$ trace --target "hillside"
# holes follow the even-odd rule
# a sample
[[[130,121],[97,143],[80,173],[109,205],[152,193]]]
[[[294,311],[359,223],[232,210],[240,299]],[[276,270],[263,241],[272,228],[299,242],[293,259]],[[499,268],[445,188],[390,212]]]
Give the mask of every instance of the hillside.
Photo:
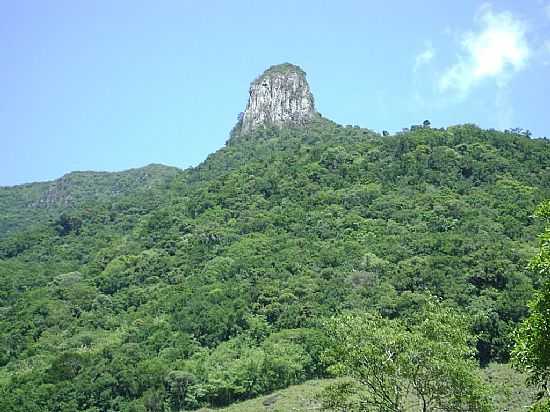
[[[395,400],[385,393],[381,398],[395,410],[448,410],[485,412],[523,407],[533,393],[508,366],[514,328],[528,315],[527,303],[545,281],[543,271],[529,269],[527,264],[537,252],[545,222],[534,217],[535,207],[550,196],[550,143],[545,139],[532,139],[520,133],[485,130],[470,124],[432,129],[429,122],[394,135],[333,123],[315,111],[314,100],[302,69],[289,63],[270,67],[250,85],[249,100],[226,145],[196,167],[185,171],[158,165],[116,173],[75,172],[55,181],[0,189],[0,411],[171,412],[230,406],[230,410],[258,410],[258,401],[270,408],[318,407],[320,402],[303,395],[318,383],[339,407],[368,399],[356,383],[379,379],[370,386],[391,385]],[[356,379],[339,381],[335,390],[326,378],[344,375]],[[282,395],[238,403],[286,388]]]
[[[55,217],[65,210],[83,205],[89,202],[106,200],[133,193],[148,191],[167,185],[180,171],[176,168],[152,164],[142,168],[113,173],[103,172],[72,172],[54,181],[32,183],[11,187],[0,187],[0,238],[5,237],[10,233],[44,221],[51,217]]]
[[[216,409],[220,412],[297,412],[322,411],[320,399],[323,390],[329,386],[335,380],[326,379],[309,381],[299,385],[295,385],[268,395],[262,396],[254,399],[236,403],[226,408]],[[496,411],[517,412],[525,411],[532,402],[534,397],[533,391],[525,387],[525,377],[515,372],[505,365],[492,364],[484,369],[484,378],[490,386],[493,393],[492,397]],[[212,412],[212,409],[202,409],[198,412]],[[413,412],[408,410],[404,412]]]
[[[58,211],[57,217],[12,233],[1,241],[1,336],[0,409],[18,411],[160,410],[161,403],[174,410],[224,405],[325,375],[322,319],[344,310],[373,310],[392,318],[406,316],[425,300],[428,291],[471,316],[478,334],[477,351],[479,362],[507,361],[510,347],[509,332],[526,313],[526,303],[539,279],[525,268],[527,260],[534,254],[542,224],[530,217],[536,205],[550,195],[550,153],[548,141],[464,125],[441,130],[425,128],[385,138],[367,129],[341,126],[319,118],[303,128],[262,128],[233,140],[195,169],[175,174],[170,185],[101,198]]]

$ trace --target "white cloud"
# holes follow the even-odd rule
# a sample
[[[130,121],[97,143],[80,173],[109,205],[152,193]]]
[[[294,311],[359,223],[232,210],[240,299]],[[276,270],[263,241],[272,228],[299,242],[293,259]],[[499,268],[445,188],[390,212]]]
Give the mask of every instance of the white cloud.
[[[431,44],[432,43],[427,43],[425,48],[423,51],[416,55],[415,60],[414,70],[415,72],[422,66],[429,63],[435,56],[435,50]]]
[[[524,68],[530,55],[530,51],[526,36],[526,25],[520,20],[516,18],[509,12],[495,13],[489,5],[485,5],[480,8],[475,20],[481,26],[478,32],[468,32],[462,35],[461,47],[462,51],[456,63],[444,71],[439,80],[438,85],[440,92],[453,92],[464,98],[479,82],[485,79],[494,79],[499,87],[504,86],[512,74]]]

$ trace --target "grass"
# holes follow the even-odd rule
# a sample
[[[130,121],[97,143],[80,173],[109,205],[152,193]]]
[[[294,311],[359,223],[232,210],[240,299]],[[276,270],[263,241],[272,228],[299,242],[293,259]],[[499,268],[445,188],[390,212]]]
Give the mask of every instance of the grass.
[[[237,403],[222,409],[202,409],[198,412],[302,412],[321,411],[321,406],[317,398],[323,389],[336,380],[313,380],[278,391],[268,395]],[[495,406],[495,410],[499,412],[525,412],[534,399],[534,390],[525,385],[525,376],[513,370],[509,365],[499,364],[492,364],[483,369],[484,378],[493,392],[492,400]]]
[[[526,412],[529,406],[534,402],[535,396],[535,391],[532,387],[528,387],[525,382],[526,376],[519,373],[506,364],[491,364],[483,370],[485,379],[493,394],[492,398],[497,411],[502,412]]]
[[[218,412],[302,412],[321,411],[320,401],[316,400],[316,396],[327,386],[334,381],[327,378],[327,380],[312,380],[299,385],[295,385],[285,389],[277,391],[269,395],[237,403],[225,408],[215,410]],[[202,409],[198,412],[209,412],[214,411],[211,409]]]

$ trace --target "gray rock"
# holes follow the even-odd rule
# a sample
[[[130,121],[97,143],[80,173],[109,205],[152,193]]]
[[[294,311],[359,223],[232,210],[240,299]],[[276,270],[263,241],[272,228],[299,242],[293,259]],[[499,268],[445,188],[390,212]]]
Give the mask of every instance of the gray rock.
[[[274,405],[281,397],[281,395],[280,394],[277,394],[270,396],[263,400],[262,404],[267,407],[270,407]]]
[[[286,63],[271,67],[251,83],[248,103],[238,126],[237,134],[243,135],[263,126],[269,127],[300,126],[305,124],[315,116],[314,99],[306,79],[306,73],[298,66]]]

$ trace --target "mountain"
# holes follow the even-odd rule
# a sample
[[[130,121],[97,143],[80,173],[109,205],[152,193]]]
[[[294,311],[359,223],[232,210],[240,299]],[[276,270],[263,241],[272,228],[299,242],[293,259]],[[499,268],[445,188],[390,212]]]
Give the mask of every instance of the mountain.
[[[168,185],[173,178],[182,171],[176,168],[162,165],[151,164],[142,168],[113,173],[105,172],[72,172],[54,181],[33,183],[10,187],[0,187],[0,239],[15,231],[57,215],[62,211],[81,206],[89,202],[105,200],[133,193],[148,191]]]
[[[314,105],[314,99],[306,79],[306,73],[298,66],[287,63],[272,66],[251,83],[249,94],[249,98],[247,106],[234,130],[234,134],[247,134],[258,128],[272,126],[279,127],[304,125],[316,116]]]
[[[331,360],[325,356],[328,336],[324,321],[338,313],[375,311],[386,319],[409,319],[434,298],[468,318],[477,337],[472,347],[480,365],[508,361],[513,327],[527,314],[527,303],[541,278],[526,267],[536,250],[543,224],[531,215],[537,204],[550,197],[550,145],[546,140],[465,125],[436,129],[425,126],[387,137],[365,128],[341,126],[316,114],[287,123],[272,120],[295,118],[271,114],[245,132],[240,125],[227,144],[195,168],[182,171],[159,166],[114,174],[75,174],[69,179],[73,184],[50,183],[2,189],[3,227],[11,228],[0,241],[0,411],[177,411],[209,406],[219,407],[308,380],[327,377]],[[307,97],[305,78],[293,65],[268,70],[265,75],[277,77],[274,96]],[[299,106],[262,100],[260,111],[255,110],[257,80],[252,83],[249,120],[273,106],[292,111]],[[294,96],[279,92],[298,85]]]

